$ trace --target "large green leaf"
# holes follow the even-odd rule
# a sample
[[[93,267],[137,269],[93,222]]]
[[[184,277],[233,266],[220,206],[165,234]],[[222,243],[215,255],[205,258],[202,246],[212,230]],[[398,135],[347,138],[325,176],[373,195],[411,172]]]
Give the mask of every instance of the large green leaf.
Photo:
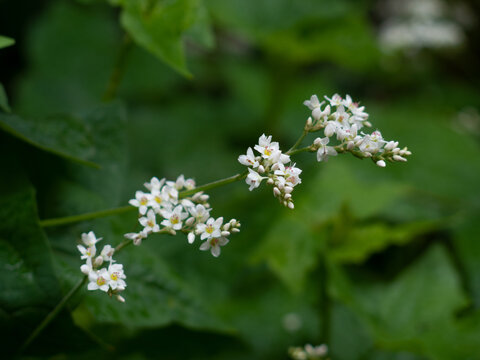
[[[15,40],[11,38],[3,36],[0,35],[0,49],[3,48],[13,45],[15,42]]]
[[[213,42],[211,33],[208,29],[208,18],[205,9],[200,0],[153,1],[149,0],[124,0],[116,2],[122,5],[121,24],[136,42],[183,75],[190,77],[190,73],[187,69],[183,39],[189,29],[194,36],[209,46]]]
[[[86,124],[80,118],[69,115],[62,114],[54,115],[40,119],[34,119],[21,117],[13,114],[0,114],[0,128],[18,138],[36,147],[59,156],[91,166],[98,167],[97,164],[91,161],[94,151],[90,132]]]
[[[43,232],[38,223],[38,217],[36,212],[35,195],[33,190],[19,172],[14,163],[9,165],[2,160],[2,168],[4,172],[2,176],[0,190],[0,264],[2,268],[0,272],[0,328],[2,333],[1,340],[4,350],[15,351],[47,313],[54,307],[61,297],[60,286],[54,271],[51,249]]]
[[[353,309],[367,326],[376,343],[382,348],[394,350],[408,350],[422,355],[437,354],[436,359],[465,358],[460,355],[466,352],[459,347],[450,347],[450,354],[455,354],[454,358],[449,355],[437,356],[445,345],[442,339],[437,336],[439,332],[444,332],[446,328],[462,328],[468,336],[465,340],[465,345],[470,349],[477,346],[473,340],[478,332],[478,328],[463,324],[464,320],[456,321],[454,314],[467,304],[467,299],[461,288],[460,281],[444,250],[438,246],[431,249],[428,253],[391,283],[371,285],[362,282],[352,285],[337,266],[330,266],[330,272],[332,276],[331,286],[332,294]],[[461,334],[452,330],[452,333]]]

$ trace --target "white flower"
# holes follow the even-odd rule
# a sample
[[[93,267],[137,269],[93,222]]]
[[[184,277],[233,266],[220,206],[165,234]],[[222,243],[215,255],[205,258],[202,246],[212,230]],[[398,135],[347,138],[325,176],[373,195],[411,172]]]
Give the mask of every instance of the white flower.
[[[92,260],[93,259],[89,257],[86,261],[86,264],[81,265],[80,269],[83,274],[88,275],[89,275],[89,273],[93,271]]]
[[[209,215],[210,209],[206,209],[204,205],[198,203],[195,207],[191,207],[188,209],[190,213],[194,218],[197,222],[202,223],[206,221],[209,217]]]
[[[175,187],[167,185],[162,188],[162,196],[164,196],[167,200],[170,203],[176,205],[178,202],[178,191]],[[169,206],[164,206],[167,207]]]
[[[209,249],[211,250],[211,254],[215,257],[219,256],[221,251],[220,246],[222,246],[226,245],[229,241],[227,238],[223,237],[217,237],[206,240],[200,247],[200,250],[205,251]]]
[[[153,177],[150,182],[148,182],[144,183],[144,185],[148,190],[153,191],[158,191],[161,189],[165,182],[165,178],[164,178],[160,180],[156,177]]]
[[[129,204],[133,206],[140,208],[139,209],[140,214],[144,215],[147,211],[150,200],[151,195],[143,192],[141,191],[136,191],[135,195],[135,199],[133,199],[129,200]]]
[[[107,270],[108,269],[103,268],[102,269],[98,271],[94,271],[90,272],[88,276],[89,278],[88,290],[95,290],[99,289],[102,291],[107,292],[109,289],[108,280],[109,282],[110,275]]]
[[[126,284],[124,280],[126,277],[123,270],[123,265],[121,264],[113,264],[111,263],[108,268],[108,284],[112,290],[120,290],[118,291],[124,290],[127,285]]]
[[[77,245],[77,249],[79,250],[82,255],[81,254],[81,259],[86,259],[93,258],[96,254],[96,249],[95,245],[87,247],[87,248],[81,245]]]
[[[143,226],[145,231],[150,232],[148,231],[154,232],[158,232],[160,229],[156,222],[156,218],[155,214],[153,210],[149,210],[146,217],[141,217],[139,220],[140,224]]]
[[[381,134],[379,131],[375,131],[370,135],[365,135],[359,146],[360,151],[365,152],[372,154],[377,152],[382,148],[385,143]]]
[[[331,106],[335,106],[337,107],[342,105],[343,101],[342,97],[340,95],[336,94],[334,94],[331,99],[326,96],[325,97],[330,103]]]
[[[254,149],[258,151],[261,155],[263,158],[267,159],[271,157],[271,156],[274,152],[279,150],[279,146],[278,142],[271,142],[272,136],[270,136],[266,137],[265,134],[261,134],[263,135],[259,138],[259,144],[254,146]]]
[[[83,243],[88,247],[93,246],[103,238],[99,238],[97,239],[93,231],[88,232],[90,233],[82,233],[82,235],[81,235]]]
[[[170,211],[166,210],[162,211],[162,215],[165,219],[160,224],[170,228],[171,228],[175,230],[179,230],[181,229],[183,225],[183,221],[188,215],[187,213],[182,211],[183,207],[179,205],[172,210],[174,211]]]
[[[335,147],[327,146],[329,142],[329,137],[322,138],[324,139],[319,138],[315,139],[314,144],[318,146],[317,155],[317,161],[321,162],[322,161],[327,161],[329,156],[337,156],[337,151],[333,148]]]
[[[196,233],[200,236],[201,240],[208,239],[221,236],[221,228],[223,221],[223,217],[219,218],[215,220],[214,218],[209,218],[205,224],[203,223],[197,224],[196,229]]]
[[[169,201],[168,195],[160,191],[161,190],[153,189],[149,197],[149,201],[147,205],[154,209],[158,211],[162,206],[169,206],[165,204]]]
[[[290,166],[284,166],[283,164],[279,164],[279,168],[274,172],[275,175],[279,175],[285,178],[286,184],[283,185],[290,185],[293,187],[301,183],[301,180],[299,176],[301,174],[302,170],[298,168],[294,164]]]
[[[259,186],[264,177],[261,176],[256,172],[248,168],[249,172],[249,173],[246,179],[246,183],[251,186],[249,188],[250,191]]]
[[[115,247],[114,249],[111,245],[105,245],[102,250],[100,254],[100,255],[103,259],[103,261],[106,261],[113,262],[113,261],[112,257],[115,251]]]
[[[315,109],[320,107],[321,105],[317,96],[318,95],[312,95],[310,99],[311,100],[306,100],[302,103],[306,106],[311,110],[313,111]]]
[[[349,128],[350,126],[349,120],[350,116],[345,110],[343,106],[342,105],[337,108],[337,110],[333,115],[335,119],[335,121],[338,127]]]
[[[125,238],[130,239],[132,240],[134,245],[140,245],[143,239],[147,237],[147,232],[144,230],[137,233],[128,233],[124,235]]]
[[[254,168],[258,167],[259,166],[259,162],[255,160],[255,157],[252,149],[249,147],[247,150],[247,154],[245,155],[240,155],[238,159],[239,162],[243,165],[247,166],[251,166]]]

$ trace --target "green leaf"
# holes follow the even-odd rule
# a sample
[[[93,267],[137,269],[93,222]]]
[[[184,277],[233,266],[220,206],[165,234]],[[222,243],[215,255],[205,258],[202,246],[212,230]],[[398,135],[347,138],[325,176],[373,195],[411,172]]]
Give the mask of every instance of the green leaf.
[[[12,112],[11,111],[8,101],[7,95],[4,88],[2,84],[0,82],[0,109],[8,113]]]
[[[3,36],[0,35],[0,49],[3,48],[10,46],[14,44],[15,44],[15,40],[11,38]]]
[[[353,286],[339,267],[330,264],[330,274],[332,275],[331,288],[332,295],[339,299],[354,311],[364,321],[375,341],[381,348],[393,350],[407,350],[420,354],[426,355],[432,351],[432,347],[438,349],[441,343],[432,343],[436,332],[454,324],[454,314],[467,304],[467,299],[461,288],[460,281],[445,252],[442,248],[436,246],[392,282],[388,284],[370,284],[357,282]],[[460,355],[452,358],[462,358]]]
[[[54,115],[40,119],[25,118],[12,114],[0,114],[0,128],[18,138],[40,149],[54,154],[89,166],[98,167],[98,165],[90,160],[94,153],[90,133],[84,121],[74,116],[62,114]]]
[[[379,252],[390,245],[403,245],[424,234],[438,229],[442,225],[435,222],[425,221],[423,222],[413,222],[395,226],[390,226],[383,223],[378,223],[363,225],[358,225],[351,228],[344,224],[346,231],[344,235],[339,239],[335,239],[329,248],[328,254],[333,261],[345,263],[360,263],[367,259],[370,254]]]
[[[38,223],[34,191],[16,169],[16,165],[2,161],[2,168],[4,172],[0,180],[0,263],[0,315],[1,343],[6,351],[17,350],[19,346],[61,298],[60,287],[54,269],[51,250],[44,234]]]
[[[191,33],[208,45],[212,43],[211,36],[208,32],[206,12],[199,0],[152,1],[124,0],[120,2],[123,8],[121,15],[121,24],[137,43],[152,53],[184,76],[191,77],[191,73],[187,70],[183,40],[183,36],[191,29]]]
[[[127,289],[123,295],[127,301],[123,304],[110,298],[103,293],[89,293],[85,300],[87,308],[98,322],[115,323],[137,328],[146,327],[159,327],[176,322],[194,328],[209,329],[223,332],[232,330],[214,316],[213,311],[201,300],[203,296],[195,292],[191,286],[171,270],[158,253],[157,255],[146,243],[139,247],[130,248],[118,257],[125,266],[125,270],[127,277]],[[157,238],[150,241],[164,241],[167,239]]]
[[[307,274],[316,266],[318,259],[318,254],[323,241],[322,237],[313,233],[308,223],[300,218],[293,216],[283,216],[280,221],[276,222],[263,240],[252,258],[254,262],[263,261],[265,260],[274,273],[288,285],[290,289],[296,292],[300,291],[303,287],[305,283]]]

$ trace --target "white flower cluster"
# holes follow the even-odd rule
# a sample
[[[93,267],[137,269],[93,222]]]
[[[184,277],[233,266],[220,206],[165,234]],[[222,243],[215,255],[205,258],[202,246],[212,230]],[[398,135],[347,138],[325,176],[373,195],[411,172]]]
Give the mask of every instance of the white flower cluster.
[[[317,346],[313,346],[308,344],[303,347],[291,347],[289,350],[289,354],[293,360],[319,360],[326,359],[328,352],[328,347],[324,344]]]
[[[266,136],[263,134],[259,139],[259,143],[253,147],[260,155],[256,156],[250,146],[247,150],[247,154],[239,156],[238,161],[242,164],[249,167],[248,169],[249,173],[246,179],[250,191],[259,186],[263,179],[267,179],[267,183],[273,186],[273,190],[274,196],[278,198],[282,204],[292,209],[294,206],[291,194],[295,186],[301,183],[300,175],[302,170],[296,167],[291,163],[290,156],[283,153],[279,148],[279,142],[272,142],[272,136]]]
[[[119,293],[125,289],[127,285],[124,280],[126,277],[124,273],[122,264],[115,264],[115,260],[113,260],[113,256],[115,249],[109,245],[105,245],[100,253],[97,257],[96,243],[103,238],[97,239],[93,231],[82,234],[82,241],[85,246],[79,244],[77,247],[81,254],[81,260],[85,259],[86,263],[81,266],[81,272],[88,276],[88,290],[100,290],[109,294],[110,296],[115,295],[116,299],[122,302],[126,301]],[[107,262],[109,262],[108,267],[101,267]]]
[[[200,245],[200,250],[210,250],[213,256],[218,257],[221,251],[219,247],[229,243],[227,237],[232,232],[239,232],[240,223],[235,218],[224,224],[222,216],[216,219],[210,216],[211,206],[207,203],[209,196],[200,191],[189,197],[180,199],[179,192],[183,190],[187,191],[195,189],[195,183],[193,179],[185,179],[183,174],[174,181],[168,181],[154,177],[144,185],[150,192],[137,191],[134,198],[128,202],[139,209],[139,221],[143,228],[140,232],[124,234],[126,238],[131,239],[135,245],[139,245],[149,234],[162,232],[175,235],[177,231],[187,233],[188,242],[193,244],[196,235],[200,235],[200,239],[205,241]],[[160,218],[158,223],[156,217]]]
[[[331,98],[325,97],[328,103],[322,110],[322,105],[326,102],[320,102],[317,96],[313,94],[310,100],[305,100],[304,104],[312,111],[312,116],[308,118],[306,128],[307,132],[312,132],[323,130],[325,138],[316,138],[312,146],[312,150],[317,151],[317,161],[327,161],[330,156],[335,156],[339,153],[351,152],[354,155],[360,158],[371,158],[379,167],[386,167],[386,161],[394,162],[397,161],[407,161],[406,157],[412,154],[407,148],[399,149],[397,141],[388,141],[384,140],[379,130],[375,131],[371,134],[367,134],[359,131],[364,127],[372,127],[371,123],[367,120],[369,115],[365,111],[365,107],[356,104],[348,94],[344,100],[340,95],[336,94]],[[339,144],[332,146],[328,146],[330,140],[335,134]]]

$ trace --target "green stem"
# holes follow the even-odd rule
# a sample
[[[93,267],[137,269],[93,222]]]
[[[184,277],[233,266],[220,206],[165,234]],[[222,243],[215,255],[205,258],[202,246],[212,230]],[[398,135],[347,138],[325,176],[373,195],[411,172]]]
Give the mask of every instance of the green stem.
[[[289,150],[287,153],[287,154],[292,156],[302,152],[310,151],[308,152],[316,151],[311,147],[313,146],[308,146],[303,148],[302,148],[291,151]]]
[[[117,57],[116,61],[115,66],[112,72],[105,92],[103,95],[102,99],[105,103],[115,98],[119,86],[123,76],[125,72],[127,60],[127,56],[132,46],[133,42],[130,36],[127,33],[124,37],[123,42]]]
[[[208,190],[225,185],[244,179],[245,179],[248,174],[248,171],[247,171],[240,174],[237,174],[233,176],[223,179],[212,182],[195,188],[190,190],[183,191],[179,193],[179,198],[184,198],[199,192]]]
[[[94,212],[71,216],[65,217],[42,220],[39,222],[41,227],[49,227],[69,224],[84,221],[102,217],[124,213],[130,211],[132,211],[137,208],[131,206],[125,206],[121,207]]]
[[[308,131],[304,129],[301,136],[299,138],[293,146],[288,150],[286,154],[288,155],[292,155],[297,152],[294,152],[294,151],[301,143],[305,137],[308,133]]]
[[[77,292],[85,283],[87,279],[87,276],[85,276],[79,280],[75,286],[67,293],[57,305],[45,318],[37,327],[32,333],[22,346],[19,351],[21,354],[32,342],[57,315],[65,306],[68,302]]]

